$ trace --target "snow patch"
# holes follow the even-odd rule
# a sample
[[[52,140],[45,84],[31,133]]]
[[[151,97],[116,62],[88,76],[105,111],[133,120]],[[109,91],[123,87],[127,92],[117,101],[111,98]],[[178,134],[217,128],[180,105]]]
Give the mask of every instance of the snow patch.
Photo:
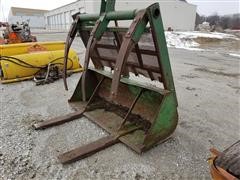
[[[178,34],[183,38],[190,38],[192,39],[201,37],[204,38],[222,39],[234,39],[238,40],[240,39],[235,36],[236,35],[221,33],[215,32],[211,32],[205,33],[207,32],[200,32],[194,31],[190,32],[175,32]]]
[[[185,48],[181,48],[184,49],[194,51],[204,51],[204,49],[198,48],[184,47]]]
[[[152,81],[150,78],[146,77],[145,76],[140,74],[136,76],[134,73],[130,72],[129,75],[128,79],[129,78],[131,80],[135,81],[136,83],[143,84],[147,86],[158,88],[163,88],[163,84],[161,82],[154,80]],[[111,68],[106,66],[104,66],[104,71],[114,74],[114,70],[111,70]]]
[[[154,80],[152,81],[151,79],[144,76],[140,74],[137,76],[133,73],[130,72],[129,75],[129,79],[130,79],[137,82],[141,84],[143,84],[147,86],[159,88],[163,88],[163,84],[161,82]]]
[[[113,71],[110,67],[104,66],[104,71],[105,71],[109,72],[113,74]]]
[[[229,53],[230,56],[236,57],[240,58],[240,54]]]
[[[240,40],[239,38],[238,38],[234,35],[222,33],[212,32],[207,33],[205,32],[199,32],[195,31],[189,32],[171,32],[167,31],[165,33],[167,44],[168,47],[172,47],[190,50],[201,51],[203,51],[203,49],[197,48],[195,48],[201,45],[194,40],[197,38],[203,38],[218,39],[222,40],[223,39],[229,39]]]
[[[183,48],[185,48],[196,47],[200,45],[192,39],[188,38],[185,38],[187,37],[181,35],[181,34],[174,32],[165,32],[166,39],[168,47]]]

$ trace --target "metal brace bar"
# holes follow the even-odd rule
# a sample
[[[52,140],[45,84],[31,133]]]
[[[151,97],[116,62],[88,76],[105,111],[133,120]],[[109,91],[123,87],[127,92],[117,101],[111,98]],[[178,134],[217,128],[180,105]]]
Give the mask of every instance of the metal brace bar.
[[[154,72],[159,74],[160,73],[161,73],[160,69],[156,67],[150,65],[146,65],[142,68],[136,63],[132,62],[127,62],[127,65],[135,68],[140,68],[142,69],[147,71],[148,69]],[[102,55],[99,59],[99,60],[109,62],[115,63],[116,61],[117,60],[108,57],[104,57]]]
[[[103,76],[94,90],[94,91],[89,100],[87,104],[87,106],[89,106],[93,100],[94,97],[98,91],[101,85],[105,78],[103,77],[105,76]]]
[[[143,92],[143,90],[142,88],[136,97],[131,105],[131,106],[128,111],[123,120],[121,123],[121,124],[118,130],[120,130],[126,122],[128,117],[131,113],[136,104]]]
[[[139,47],[138,43],[136,43],[135,46],[135,50],[138,58],[138,62],[140,67],[143,68],[143,62],[141,53]]]
[[[140,53],[142,54],[154,56],[157,56],[157,52],[152,50],[142,49],[139,48]],[[111,49],[115,50],[116,49],[117,50],[116,46],[115,46],[108,44],[96,44],[96,47],[99,48]],[[132,52],[136,52],[136,48],[135,50],[133,47]]]

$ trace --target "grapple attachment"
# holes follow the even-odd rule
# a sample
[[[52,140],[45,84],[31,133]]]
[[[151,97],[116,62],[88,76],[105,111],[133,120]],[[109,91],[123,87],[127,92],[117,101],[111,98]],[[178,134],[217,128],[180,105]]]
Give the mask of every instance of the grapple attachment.
[[[74,23],[86,48],[86,53],[84,67],[84,71],[72,96],[69,101],[78,111],[62,117],[55,118],[49,121],[40,123],[35,125],[36,129],[44,128],[66,122],[84,116],[86,117],[107,131],[110,135],[87,145],[63,154],[59,156],[60,162],[65,163],[84,158],[100,150],[118,142],[122,142],[132,149],[139,153],[145,151],[154,145],[167,139],[174,131],[177,125],[178,118],[177,109],[177,101],[165,37],[158,3],[152,5],[145,9],[138,11],[114,11],[114,7],[115,1],[102,1],[100,16],[96,15],[86,14],[76,15]],[[120,27],[121,22],[125,20],[133,20],[129,29]]]

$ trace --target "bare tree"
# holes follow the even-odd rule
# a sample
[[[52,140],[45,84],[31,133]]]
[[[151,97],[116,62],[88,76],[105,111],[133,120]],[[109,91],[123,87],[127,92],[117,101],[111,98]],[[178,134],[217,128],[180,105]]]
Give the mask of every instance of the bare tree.
[[[212,14],[214,15],[206,16],[201,16],[197,14],[196,19],[196,27],[199,24],[203,23],[205,21],[209,22],[209,23],[212,27],[213,25],[216,26],[216,25],[222,27],[224,29],[240,29],[240,14],[227,15],[221,16],[220,16],[216,13]]]

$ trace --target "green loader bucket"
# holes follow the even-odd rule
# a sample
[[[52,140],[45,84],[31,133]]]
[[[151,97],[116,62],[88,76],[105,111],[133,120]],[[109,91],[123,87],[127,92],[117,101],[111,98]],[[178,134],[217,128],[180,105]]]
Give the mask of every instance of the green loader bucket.
[[[100,14],[78,14],[74,15],[74,21],[68,36],[66,46],[66,58],[67,60],[68,51],[77,32],[78,32],[86,48],[86,53],[83,73],[72,96],[69,101],[76,111],[73,113],[46,121],[34,125],[36,129],[41,129],[60,124],[85,116],[108,132],[109,136],[105,137],[86,145],[60,155],[59,158],[62,163],[69,163],[86,157],[107,147],[119,142],[123,143],[138,153],[142,153],[158,143],[164,141],[169,138],[176,128],[178,120],[177,106],[178,106],[166,42],[160,11],[159,4],[154,4],[142,10],[124,11],[114,11],[115,0],[103,1]],[[130,27],[126,28],[119,26],[121,21],[132,20]],[[67,89],[67,84],[65,79],[65,85]]]

